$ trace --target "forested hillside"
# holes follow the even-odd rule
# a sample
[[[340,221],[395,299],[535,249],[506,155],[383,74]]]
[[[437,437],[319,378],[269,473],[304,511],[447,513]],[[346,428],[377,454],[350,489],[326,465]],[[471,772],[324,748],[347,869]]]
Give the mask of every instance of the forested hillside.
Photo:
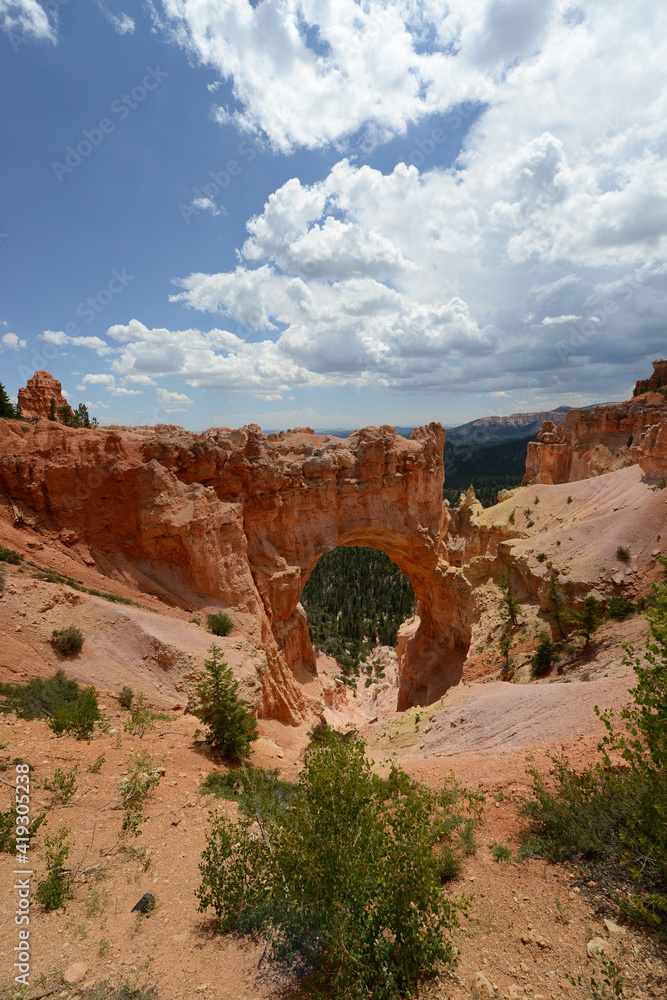
[[[446,439],[444,450],[445,480],[443,495],[454,506],[458,505],[459,495],[473,485],[477,496],[484,506],[490,506],[496,503],[497,492],[501,489],[511,489],[520,485],[524,474],[528,442],[535,438],[531,435],[519,439],[493,445],[469,444],[458,444]]]
[[[339,547],[321,557],[306,584],[301,599],[307,614],[312,642],[317,649],[336,658],[342,664],[345,674],[358,673],[358,665],[377,644],[395,646],[397,628],[414,613],[415,601],[411,585],[395,564],[381,551],[364,547]]]

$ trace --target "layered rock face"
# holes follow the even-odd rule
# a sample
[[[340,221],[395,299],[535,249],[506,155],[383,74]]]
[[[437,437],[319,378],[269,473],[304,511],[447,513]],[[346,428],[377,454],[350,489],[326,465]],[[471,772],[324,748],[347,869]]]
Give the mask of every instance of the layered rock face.
[[[656,361],[651,379],[636,384],[640,388],[649,384],[649,389],[624,403],[587,409],[573,409],[568,412],[563,423],[557,426],[546,420],[538,436],[538,441],[529,443],[523,484],[553,484],[577,481],[635,464],[639,465],[648,478],[661,478],[667,475],[667,404],[661,392],[655,391],[661,384],[667,385],[667,362]]]
[[[308,712],[307,686],[314,676],[314,657],[299,599],[305,582],[321,554],[340,545],[368,545],[384,550],[410,579],[419,602],[421,623],[402,654],[399,707],[432,701],[459,680],[470,634],[457,609],[457,589],[465,586],[443,559],[442,539],[450,519],[442,501],[444,429],[437,423],[415,430],[409,442],[388,426],[357,431],[346,440],[315,435],[309,428],[265,436],[255,424],[238,430],[214,429],[197,436],[174,427],[71,429],[45,419],[26,432],[16,422],[0,421],[0,507],[7,518],[33,532],[59,534],[62,544],[104,573],[186,608],[222,606],[264,655],[266,668],[260,670],[259,714],[297,724]]]
[[[55,400],[56,413],[62,405],[67,405],[67,401],[63,395],[61,383],[50,375],[47,371],[39,370],[27,383],[26,387],[18,390],[18,403],[23,414],[29,418],[35,417],[48,418],[51,410],[51,398]]]

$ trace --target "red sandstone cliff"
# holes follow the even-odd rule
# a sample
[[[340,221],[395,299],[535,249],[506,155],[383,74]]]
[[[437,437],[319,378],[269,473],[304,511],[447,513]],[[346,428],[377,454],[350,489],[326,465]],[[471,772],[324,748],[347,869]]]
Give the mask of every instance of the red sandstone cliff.
[[[563,423],[557,426],[547,420],[538,435],[538,441],[529,443],[523,484],[538,483],[554,484],[577,481],[638,463],[647,478],[661,478],[667,476],[667,402],[660,388],[667,385],[667,361],[655,361],[653,374],[650,379],[638,382],[632,399],[623,403],[597,407],[593,410],[575,409],[569,411]]]

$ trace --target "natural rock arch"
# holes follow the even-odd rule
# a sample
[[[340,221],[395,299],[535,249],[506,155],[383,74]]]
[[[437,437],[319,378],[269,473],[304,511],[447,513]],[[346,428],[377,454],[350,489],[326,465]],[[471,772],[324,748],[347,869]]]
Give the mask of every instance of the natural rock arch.
[[[346,439],[316,435],[309,427],[265,436],[255,424],[236,430],[216,428],[197,435],[172,426],[73,429],[41,418],[35,427],[20,427],[11,421],[0,421],[0,506],[14,523],[58,538],[70,557],[182,607],[227,607],[253,652],[248,654],[257,678],[257,713],[297,724],[318,699],[313,652],[299,599],[308,576],[321,554],[340,545],[367,545],[384,551],[410,579],[419,604],[420,626],[407,643],[400,664],[398,707],[432,702],[460,678],[470,639],[471,587],[463,574],[450,564],[445,540],[451,517],[442,499],[444,430],[438,422],[414,430],[409,441],[388,426],[358,430]],[[56,394],[57,384],[45,373],[38,373],[43,397]]]
[[[442,500],[444,428],[434,423],[414,431],[410,441],[400,437],[392,427],[367,428],[353,433],[348,439],[317,438],[309,428],[268,439],[292,474],[270,498],[264,493],[246,496],[244,504],[244,529],[248,542],[248,561],[278,644],[293,669],[315,663],[304,616],[299,604],[302,589],[321,555],[337,547],[363,545],[384,551],[409,579],[419,603],[420,626],[408,643],[400,665],[399,708],[432,702],[460,679],[469,640],[468,628],[455,612],[462,580],[443,559],[442,541],[450,519]],[[304,448],[310,455],[297,466],[294,458]]]

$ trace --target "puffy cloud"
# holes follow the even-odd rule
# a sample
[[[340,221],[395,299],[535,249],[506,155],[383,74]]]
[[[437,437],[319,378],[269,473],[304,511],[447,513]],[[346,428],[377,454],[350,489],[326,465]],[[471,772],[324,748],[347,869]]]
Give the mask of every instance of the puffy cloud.
[[[194,401],[185,394],[166,390],[158,387],[157,393],[160,404],[164,406],[173,406],[177,404],[192,404]]]
[[[19,338],[18,335],[12,332],[9,332],[3,336],[1,342],[4,347],[13,350],[23,349],[27,346],[27,342],[24,340]]]
[[[5,32],[18,35],[24,38],[31,37],[38,39],[46,39],[54,43],[57,41],[54,30],[44,9],[36,0],[0,0],[0,26]]]

